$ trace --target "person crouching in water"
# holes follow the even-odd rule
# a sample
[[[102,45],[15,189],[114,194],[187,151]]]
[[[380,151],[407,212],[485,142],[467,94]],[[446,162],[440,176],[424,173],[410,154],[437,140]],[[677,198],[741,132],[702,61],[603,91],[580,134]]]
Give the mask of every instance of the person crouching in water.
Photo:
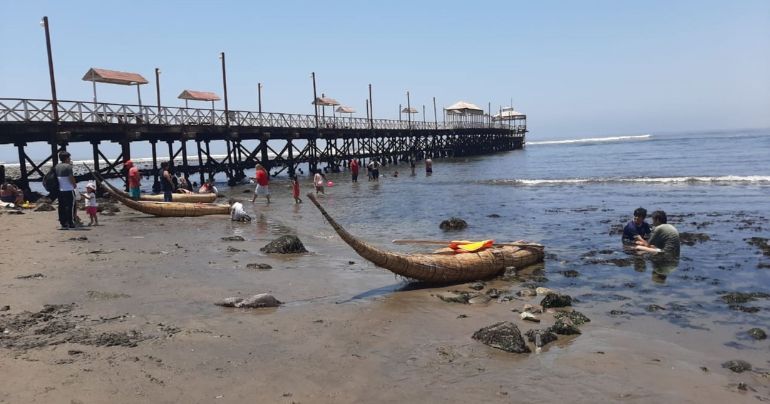
[[[636,249],[644,252],[663,253],[673,257],[679,257],[680,253],[680,240],[678,230],[673,226],[667,223],[667,217],[665,211],[656,211],[651,214],[654,228],[650,237],[649,241],[641,239],[636,241]]]
[[[625,246],[629,244],[634,245],[639,240],[649,240],[651,232],[651,228],[645,220],[647,213],[646,209],[639,207],[633,211],[633,219],[627,223],[623,230],[622,241]]]
[[[90,221],[88,225],[89,226],[95,225],[98,226],[98,219],[97,214],[98,210],[98,206],[95,193],[96,187],[93,182],[89,182],[86,187],[86,192],[82,195],[85,200],[86,211],[89,217]]]
[[[253,219],[247,214],[243,208],[243,203],[239,202],[233,198],[229,198],[231,220],[234,221],[245,222],[249,222]]]
[[[299,183],[296,177],[297,176],[292,175],[291,178],[292,189],[292,193],[294,200],[296,204],[302,203],[302,201],[299,196],[300,194],[300,188]]]

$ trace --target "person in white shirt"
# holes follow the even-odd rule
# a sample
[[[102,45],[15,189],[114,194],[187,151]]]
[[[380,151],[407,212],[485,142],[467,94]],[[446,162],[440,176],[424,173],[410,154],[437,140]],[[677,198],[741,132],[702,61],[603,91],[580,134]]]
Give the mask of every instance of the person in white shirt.
[[[236,200],[231,198],[229,201],[230,205],[230,213],[232,221],[249,222],[253,219],[246,213],[241,202],[236,201]]]

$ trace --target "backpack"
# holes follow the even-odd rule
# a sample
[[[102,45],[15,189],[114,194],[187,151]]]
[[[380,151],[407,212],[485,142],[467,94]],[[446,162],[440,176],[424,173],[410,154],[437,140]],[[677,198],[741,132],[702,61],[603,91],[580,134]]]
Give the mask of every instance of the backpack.
[[[58,178],[55,171],[55,167],[51,167],[49,171],[45,175],[43,178],[43,185],[46,191],[50,193],[59,193],[59,183]]]

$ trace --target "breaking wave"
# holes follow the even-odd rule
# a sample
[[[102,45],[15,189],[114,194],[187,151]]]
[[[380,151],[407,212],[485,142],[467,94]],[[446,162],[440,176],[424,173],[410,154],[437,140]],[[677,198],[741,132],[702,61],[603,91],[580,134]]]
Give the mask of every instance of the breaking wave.
[[[704,177],[684,176],[682,177],[653,177],[631,178],[585,178],[563,179],[498,179],[481,181],[481,183],[491,185],[526,186],[552,186],[571,185],[634,184],[723,184],[727,185],[732,184],[749,184],[770,185],[770,176],[710,176]]]
[[[537,145],[567,144],[586,143],[615,142],[649,140],[652,136],[648,133],[643,135],[616,136],[612,137],[590,138],[562,140],[542,141],[527,141],[526,146]]]

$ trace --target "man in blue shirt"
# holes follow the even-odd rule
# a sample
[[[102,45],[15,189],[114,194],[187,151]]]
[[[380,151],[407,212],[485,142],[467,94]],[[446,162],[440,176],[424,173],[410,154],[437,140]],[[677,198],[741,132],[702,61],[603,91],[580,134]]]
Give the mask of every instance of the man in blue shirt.
[[[628,222],[623,231],[622,240],[624,244],[634,244],[639,240],[645,240],[649,239],[651,232],[651,227],[645,220],[647,213],[646,209],[640,207],[635,210],[633,220]]]

